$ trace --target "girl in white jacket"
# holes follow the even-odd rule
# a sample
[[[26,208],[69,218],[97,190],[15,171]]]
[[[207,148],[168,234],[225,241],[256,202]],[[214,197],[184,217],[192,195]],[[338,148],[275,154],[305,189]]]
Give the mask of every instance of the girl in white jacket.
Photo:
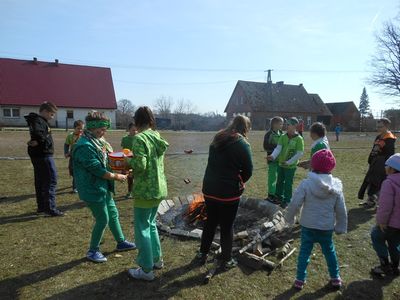
[[[306,277],[306,269],[309,262],[314,243],[319,243],[327,263],[330,276],[330,282],[333,287],[339,288],[343,285],[339,272],[339,266],[333,241],[333,232],[339,234],[346,233],[347,229],[347,215],[341,181],[331,175],[331,171],[335,168],[336,162],[332,152],[326,148],[315,153],[311,159],[311,171],[306,179],[304,179],[296,190],[287,211],[286,219],[289,224],[294,224],[294,217],[301,208],[300,224],[301,226],[301,244],[297,267],[297,275],[294,284],[295,288],[302,289],[304,285]]]

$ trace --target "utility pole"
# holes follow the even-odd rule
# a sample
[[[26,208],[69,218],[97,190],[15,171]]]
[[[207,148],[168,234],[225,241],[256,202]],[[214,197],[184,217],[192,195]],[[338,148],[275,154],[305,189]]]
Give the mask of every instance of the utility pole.
[[[273,69],[272,69],[267,69],[269,70],[264,70],[264,73],[267,73],[267,83],[272,83],[271,71],[272,73]]]

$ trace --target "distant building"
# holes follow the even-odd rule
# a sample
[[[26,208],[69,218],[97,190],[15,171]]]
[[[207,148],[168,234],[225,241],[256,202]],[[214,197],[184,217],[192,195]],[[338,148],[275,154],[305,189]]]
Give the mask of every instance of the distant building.
[[[63,64],[59,63],[57,59],[53,62],[43,62],[36,59],[30,60],[23,60],[0,58],[0,123],[4,126],[26,126],[26,122],[23,116],[32,112],[38,112],[39,105],[44,101],[50,101],[56,104],[59,109],[54,120],[52,120],[52,126],[59,127],[71,127],[75,120],[84,119],[88,111],[92,109],[104,112],[110,117],[114,128],[117,105],[110,68]]]
[[[360,128],[360,113],[356,105],[351,101],[347,102],[326,103],[326,105],[333,114],[330,129],[333,130],[337,123],[340,123],[344,131],[358,131]]]
[[[225,110],[228,120],[239,114],[250,117],[254,129],[264,129],[271,118],[275,116],[281,116],[285,118],[294,116],[300,119],[304,120],[305,128],[308,128],[313,122],[318,121],[324,122],[326,125],[330,125],[330,119],[332,115],[321,99],[318,94],[309,94],[304,87],[303,84],[295,85],[284,84],[283,81],[272,83],[272,81],[264,82],[255,82],[239,80],[236,85],[227,105]]]

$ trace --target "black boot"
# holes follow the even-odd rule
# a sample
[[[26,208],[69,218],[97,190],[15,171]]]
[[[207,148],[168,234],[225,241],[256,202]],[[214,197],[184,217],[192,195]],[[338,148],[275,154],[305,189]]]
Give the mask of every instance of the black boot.
[[[382,277],[382,276],[389,275],[392,273],[392,267],[389,263],[388,258],[379,258],[380,260],[380,265],[375,267],[371,269],[371,273],[374,275]]]
[[[392,262],[391,267],[392,271],[392,275],[397,277],[398,276],[400,275],[399,266],[399,261],[395,262]]]

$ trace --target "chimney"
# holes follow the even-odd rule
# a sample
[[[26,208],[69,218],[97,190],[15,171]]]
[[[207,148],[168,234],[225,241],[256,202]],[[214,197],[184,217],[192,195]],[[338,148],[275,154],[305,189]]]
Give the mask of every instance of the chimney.
[[[54,63],[56,67],[57,66],[59,65],[59,60],[57,59],[56,58]]]
[[[303,83],[301,83],[300,82],[299,87],[303,87]]]
[[[37,65],[38,63],[37,57],[33,57],[33,62],[32,60],[33,64]]]

